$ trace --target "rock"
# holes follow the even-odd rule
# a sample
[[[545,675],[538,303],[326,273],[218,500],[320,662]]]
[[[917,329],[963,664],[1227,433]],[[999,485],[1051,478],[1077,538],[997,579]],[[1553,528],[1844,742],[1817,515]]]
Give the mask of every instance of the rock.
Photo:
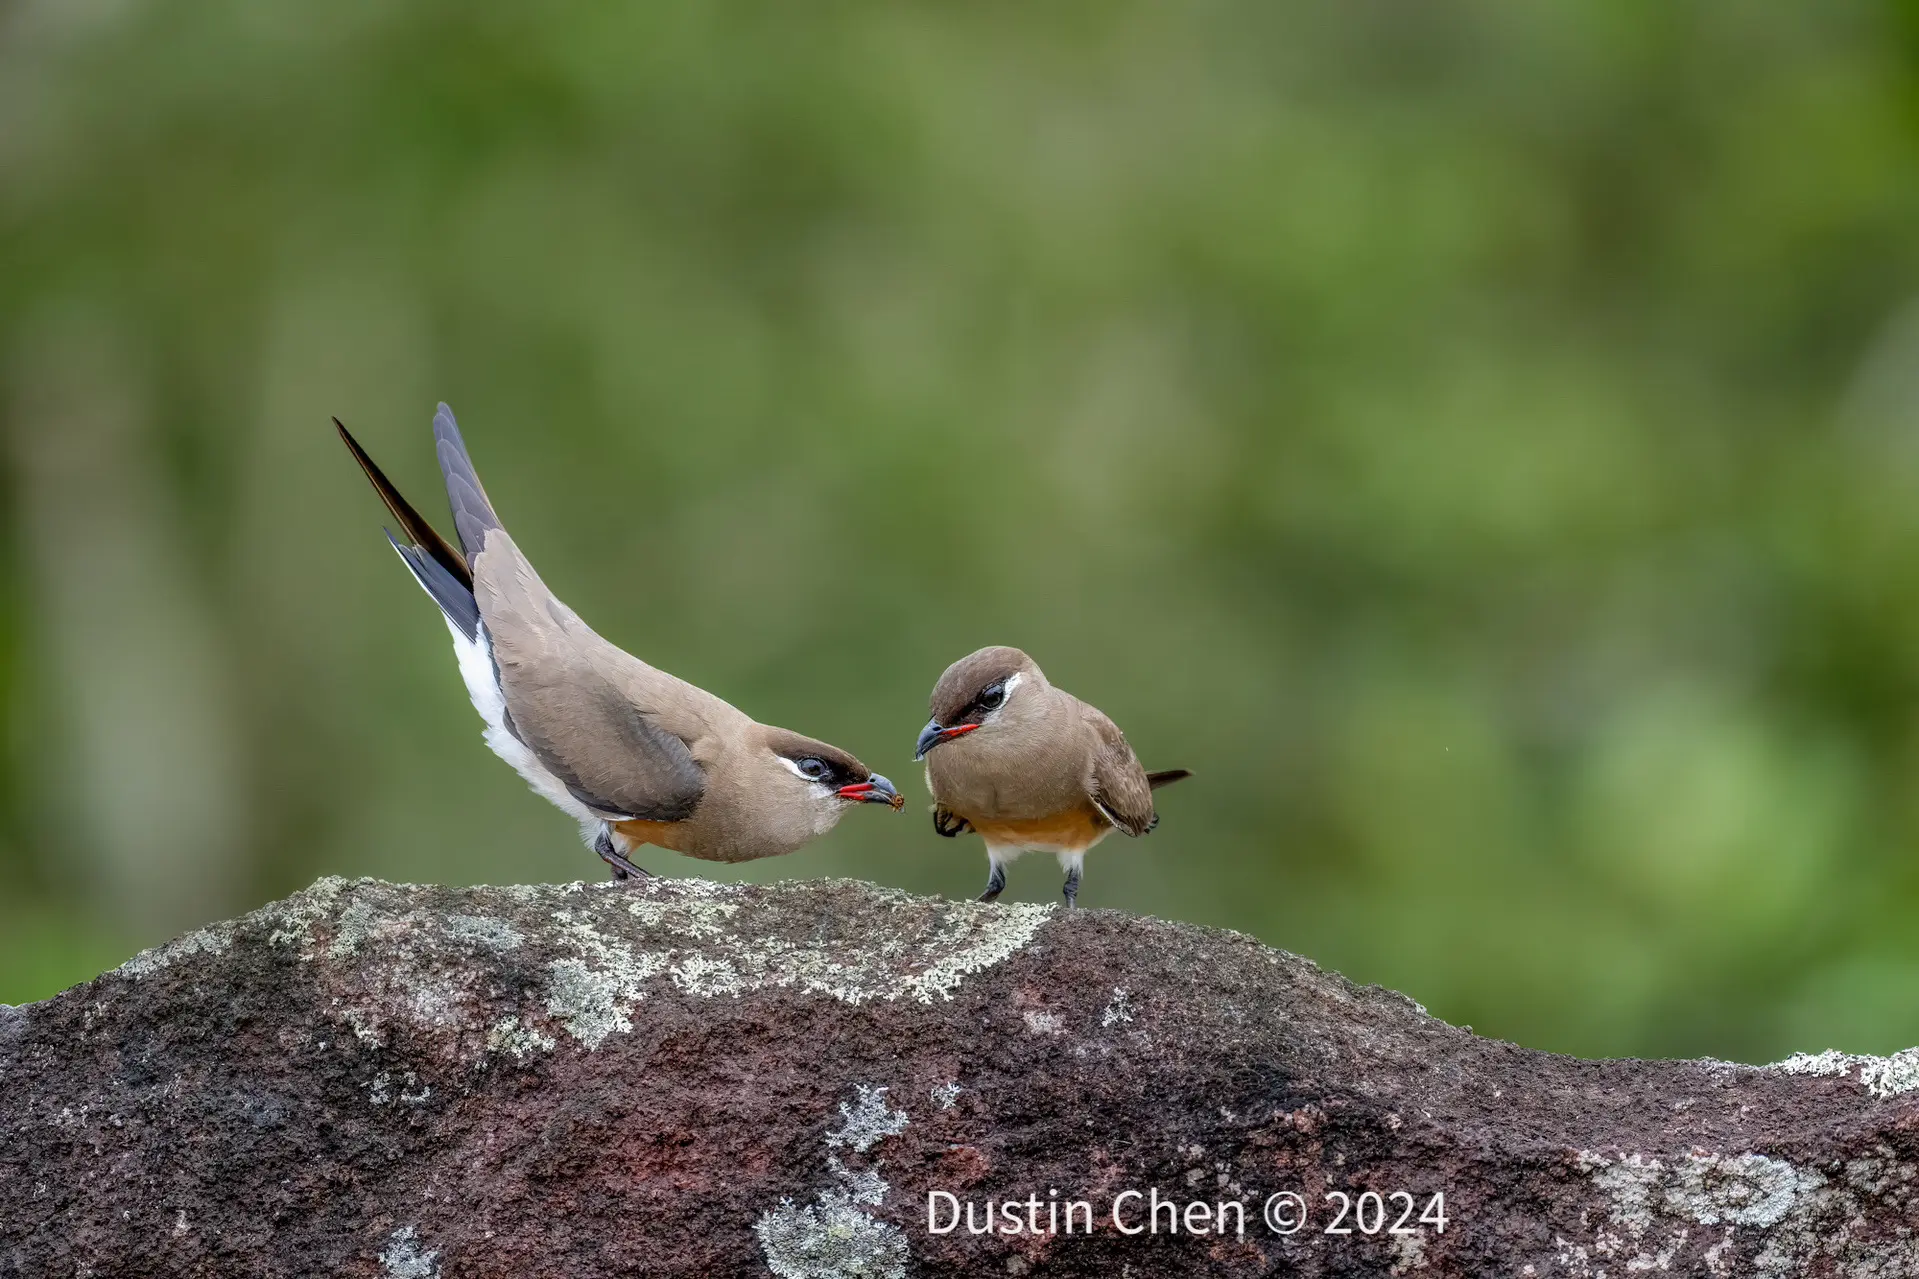
[[[0,1274],[440,1277],[748,1276],[1139,1275],[1919,1275],[1919,1051],[1883,1060],[1824,1054],[1761,1068],[1718,1062],[1575,1061],[1480,1038],[1243,936],[1106,912],[938,901],[843,881],[736,887],[698,881],[460,889],[330,880],[240,920],[187,935],[52,1000],[0,1013]]]

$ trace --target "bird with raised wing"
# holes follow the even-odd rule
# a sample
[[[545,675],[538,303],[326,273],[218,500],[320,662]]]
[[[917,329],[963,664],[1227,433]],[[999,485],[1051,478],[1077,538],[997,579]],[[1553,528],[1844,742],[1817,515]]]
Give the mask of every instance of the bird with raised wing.
[[[845,750],[785,729],[761,724],[712,693],[657,669],[603,639],[552,594],[501,523],[477,476],[453,414],[441,403],[433,422],[434,438],[459,544],[456,550],[407,502],[343,425],[334,424],[402,531],[386,535],[407,567],[445,616],[467,692],[485,723],[484,740],[538,792],[578,822],[585,840],[620,879],[648,874],[632,861],[640,845],[653,845],[709,861],[738,862],[789,853],[833,828],[847,809],[866,803],[904,804],[893,785]]]
[[[1005,888],[1005,865],[1027,851],[1055,853],[1066,876],[1063,894],[1069,908],[1075,906],[1086,853],[1116,829],[1134,838],[1151,832],[1158,823],[1152,792],[1191,775],[1187,770],[1145,771],[1116,724],[1096,708],[1051,684],[1033,659],[1017,648],[988,646],[953,663],[938,680],[931,698],[932,717],[917,738],[915,760],[925,760],[927,783],[935,801],[934,830],[949,838],[974,830],[984,839],[991,869],[981,901],[993,901]]]

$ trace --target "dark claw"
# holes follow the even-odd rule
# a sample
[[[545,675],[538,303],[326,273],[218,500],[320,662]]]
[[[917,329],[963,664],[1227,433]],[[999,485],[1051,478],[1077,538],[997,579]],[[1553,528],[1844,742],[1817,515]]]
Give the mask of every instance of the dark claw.
[[[942,837],[953,838],[972,829],[969,822],[941,806],[936,806],[933,811],[933,823],[936,833]]]
[[[593,849],[612,869],[613,879],[617,882],[632,878],[647,879],[652,877],[650,873],[636,865],[618,852],[613,846],[609,831],[603,826],[594,843]]]

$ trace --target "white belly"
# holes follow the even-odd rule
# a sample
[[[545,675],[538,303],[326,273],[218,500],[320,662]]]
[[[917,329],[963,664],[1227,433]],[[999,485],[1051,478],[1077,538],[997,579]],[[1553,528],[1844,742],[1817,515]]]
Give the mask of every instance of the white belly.
[[[483,736],[490,749],[519,773],[532,789],[580,823],[584,840],[591,846],[603,820],[573,796],[562,781],[544,767],[530,749],[507,729],[505,705],[484,624],[479,629],[478,641],[470,640],[448,621],[461,674],[471,700],[486,725]]]

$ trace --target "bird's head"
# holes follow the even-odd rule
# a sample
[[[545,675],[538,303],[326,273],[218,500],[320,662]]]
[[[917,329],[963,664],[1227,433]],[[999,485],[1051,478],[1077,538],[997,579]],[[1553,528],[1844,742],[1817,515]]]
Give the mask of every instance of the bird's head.
[[[824,816],[834,820],[851,805],[872,803],[885,804],[898,811],[905,803],[889,779],[870,770],[853,755],[829,744],[781,729],[767,728],[764,739],[778,784],[795,791]]]
[[[936,685],[930,700],[931,717],[920,733],[915,746],[915,761],[922,760],[931,750],[976,733],[987,734],[1022,721],[1038,693],[1049,685],[1034,660],[1017,648],[997,646],[980,649],[949,666]]]

